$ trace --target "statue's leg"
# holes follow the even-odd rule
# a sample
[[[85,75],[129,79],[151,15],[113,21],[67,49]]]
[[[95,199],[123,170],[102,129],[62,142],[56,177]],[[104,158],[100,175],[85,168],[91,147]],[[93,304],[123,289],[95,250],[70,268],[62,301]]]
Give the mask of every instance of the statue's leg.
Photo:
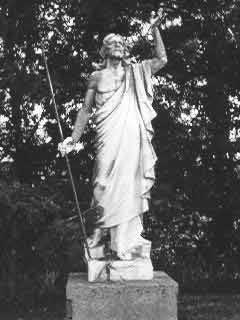
[[[141,242],[142,244],[143,239],[141,235],[143,229],[140,217],[136,216],[130,220],[122,223],[118,225],[111,228],[111,249],[117,252],[117,256],[122,260],[128,260],[132,259],[132,253],[138,245],[139,246]]]
[[[105,189],[105,186],[100,185],[102,184],[97,183],[94,187],[93,193],[92,206],[93,207],[97,207],[99,204],[101,198]],[[102,237],[102,229],[100,228],[96,228],[94,231],[92,236],[87,239],[88,244],[89,248],[93,248],[93,247],[97,246],[100,241]]]
[[[94,248],[92,247],[98,246],[96,245],[100,242],[102,235],[102,230],[100,228],[96,228],[94,231],[93,235],[87,239],[88,244],[89,248]]]

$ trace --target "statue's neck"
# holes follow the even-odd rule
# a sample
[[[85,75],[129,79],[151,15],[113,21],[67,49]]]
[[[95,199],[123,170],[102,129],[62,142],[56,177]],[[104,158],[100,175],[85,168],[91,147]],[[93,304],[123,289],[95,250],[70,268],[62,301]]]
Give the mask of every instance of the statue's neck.
[[[107,61],[106,67],[113,70],[117,72],[117,71],[121,71],[123,67],[122,63],[122,59],[110,58],[108,58]]]

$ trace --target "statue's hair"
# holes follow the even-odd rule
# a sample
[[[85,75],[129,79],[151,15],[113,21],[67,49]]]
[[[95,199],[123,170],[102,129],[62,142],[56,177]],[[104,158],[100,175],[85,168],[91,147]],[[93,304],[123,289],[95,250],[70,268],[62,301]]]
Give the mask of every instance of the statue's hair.
[[[106,67],[107,59],[107,52],[109,43],[116,37],[120,37],[123,41],[124,45],[124,53],[123,60],[122,60],[124,65],[128,65],[129,63],[129,51],[127,47],[123,37],[121,35],[112,33],[104,37],[102,46],[99,52],[102,59],[102,62],[100,63],[93,63],[93,67],[96,69],[102,69]]]

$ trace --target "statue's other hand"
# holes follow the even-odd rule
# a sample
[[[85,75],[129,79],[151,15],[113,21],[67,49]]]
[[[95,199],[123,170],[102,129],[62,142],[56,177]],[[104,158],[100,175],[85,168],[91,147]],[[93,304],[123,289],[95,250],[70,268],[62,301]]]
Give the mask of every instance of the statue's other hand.
[[[67,137],[64,141],[58,144],[58,149],[60,152],[62,157],[63,156],[64,156],[69,153],[76,149],[76,144],[73,140],[72,137]]]

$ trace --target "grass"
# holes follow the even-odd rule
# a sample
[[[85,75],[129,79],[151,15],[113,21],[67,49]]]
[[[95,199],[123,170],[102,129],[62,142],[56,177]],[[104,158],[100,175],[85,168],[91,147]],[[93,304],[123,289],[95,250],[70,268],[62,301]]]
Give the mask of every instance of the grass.
[[[224,294],[218,295],[208,294],[203,295],[184,295],[179,297],[179,304],[178,308],[179,312],[179,320],[240,320],[240,295]]]
[[[210,294],[200,295],[189,295],[185,294],[179,296],[179,306],[178,304],[179,313],[178,320],[240,320],[240,295],[225,294],[217,295]],[[7,310],[0,312],[0,319],[3,320],[64,320],[64,301],[61,301],[50,308],[44,307],[37,310],[20,311],[11,311]]]

